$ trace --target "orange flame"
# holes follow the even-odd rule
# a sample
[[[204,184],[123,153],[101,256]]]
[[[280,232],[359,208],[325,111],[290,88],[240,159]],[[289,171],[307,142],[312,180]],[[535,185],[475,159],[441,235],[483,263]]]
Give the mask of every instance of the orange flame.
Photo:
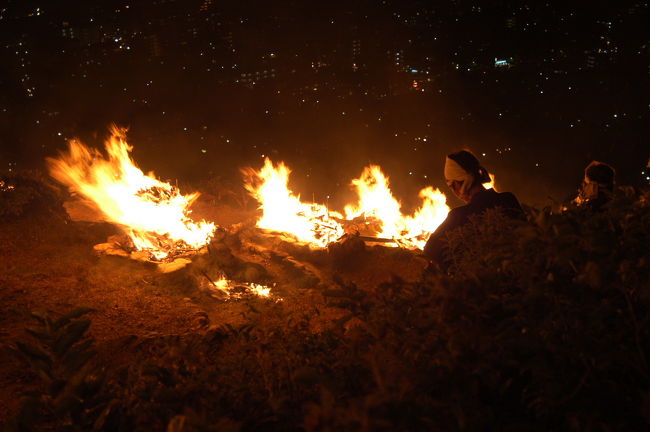
[[[70,140],[68,152],[62,153],[58,159],[50,158],[48,164],[52,176],[71,190],[91,200],[110,222],[120,225],[132,240],[136,249],[150,253],[153,258],[160,260],[170,255],[190,249],[198,249],[207,244],[214,233],[215,225],[204,221],[194,222],[189,217],[190,212],[189,207],[198,197],[198,193],[182,195],[176,187],[155,178],[152,173],[145,175],[135,164],[129,155],[132,148],[125,140],[125,130],[113,126],[110,137],[105,143],[107,158],[96,149],[90,149],[77,140]]]
[[[350,220],[363,215],[378,220],[382,226],[378,236],[394,239],[398,245],[412,249],[423,248],[429,236],[445,219],[449,211],[444,194],[438,190],[431,187],[424,188],[418,193],[423,202],[413,215],[404,215],[401,210],[401,205],[393,196],[389,186],[389,180],[383,173],[379,167],[374,165],[364,169],[360,177],[352,181],[352,186],[356,188],[359,199],[357,205],[346,205],[345,210],[346,218]]]
[[[245,186],[251,195],[259,201],[263,213],[256,225],[261,228],[290,234],[298,240],[315,247],[324,247],[344,235],[344,218],[340,213],[331,211],[321,204],[301,202],[299,196],[294,195],[288,187],[289,169],[282,161],[276,166],[267,158],[261,171],[250,169],[244,171],[246,178]],[[423,247],[430,234],[445,220],[449,209],[446,203],[446,197],[438,190],[431,187],[420,190],[421,206],[411,215],[402,215],[400,203],[393,197],[386,177],[378,166],[370,166],[363,170],[361,177],[352,181],[352,185],[356,188],[359,198],[356,205],[345,206],[345,219],[350,220],[363,216],[379,222],[381,229],[377,234],[394,240],[396,245],[414,249]]]
[[[299,241],[317,247],[323,247],[341,237],[344,233],[342,225],[334,219],[338,214],[328,211],[327,207],[316,203],[304,203],[300,201],[300,197],[295,195],[288,188],[290,169],[281,161],[276,168],[268,157],[261,170],[257,171],[251,168],[243,170],[245,177],[245,187],[254,198],[259,202],[263,213],[257,224],[259,228],[291,234]]]

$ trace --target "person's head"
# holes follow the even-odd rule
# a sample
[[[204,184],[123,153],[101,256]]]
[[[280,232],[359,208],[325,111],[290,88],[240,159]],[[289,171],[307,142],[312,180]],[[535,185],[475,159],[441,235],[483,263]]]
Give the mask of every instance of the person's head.
[[[585,169],[585,174],[584,181],[587,182],[597,183],[599,186],[612,191],[615,183],[615,170],[609,165],[605,163],[597,161],[592,161]]]
[[[595,199],[605,194],[610,194],[613,192],[615,183],[615,170],[609,165],[605,163],[597,161],[593,161],[584,169],[584,177],[581,188],[580,193],[581,198],[587,201]]]
[[[457,197],[466,202],[468,202],[476,191],[482,188],[482,184],[491,181],[487,170],[481,166],[477,158],[469,150],[462,150],[447,155],[445,164],[444,173],[447,184],[450,187]]]

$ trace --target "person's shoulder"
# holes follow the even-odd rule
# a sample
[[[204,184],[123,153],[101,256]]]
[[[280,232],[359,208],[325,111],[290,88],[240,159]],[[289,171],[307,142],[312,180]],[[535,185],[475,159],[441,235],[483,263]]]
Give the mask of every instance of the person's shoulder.
[[[506,214],[516,218],[521,219],[525,218],[524,212],[522,207],[519,201],[513,193],[509,192],[498,193],[498,201],[497,206],[502,208],[506,213]]]
[[[500,200],[504,202],[514,202],[519,203],[518,199],[516,197],[513,193],[509,192],[499,192],[501,193],[496,193],[496,197],[497,195],[499,199]]]
[[[466,204],[454,208],[450,210],[448,214],[448,218],[459,217],[457,216],[465,215],[470,209],[470,205]]]
[[[517,200],[516,196],[511,192],[501,192],[496,194],[498,195],[498,196],[504,199],[510,199]]]
[[[466,204],[452,209],[449,212],[446,219],[449,227],[455,227],[464,224],[468,219],[471,214],[475,213],[474,209],[470,205]]]

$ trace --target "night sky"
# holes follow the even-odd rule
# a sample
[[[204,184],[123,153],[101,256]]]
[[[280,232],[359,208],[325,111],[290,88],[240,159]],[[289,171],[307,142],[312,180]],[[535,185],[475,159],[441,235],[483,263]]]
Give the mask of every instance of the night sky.
[[[407,205],[414,204],[420,187],[430,184],[445,189],[442,174],[445,153],[469,147],[496,176],[498,189],[515,192],[524,203],[542,205],[566,199],[576,190],[585,166],[594,158],[615,166],[620,184],[645,185],[650,145],[648,140],[650,41],[648,1],[397,1],[214,1],[210,0],[40,1],[0,1],[0,171],[42,167],[44,158],[64,149],[68,138],[79,137],[89,145],[100,146],[111,123],[129,127],[134,158],[143,169],[153,171],[162,178],[193,182],[217,177],[237,184],[241,166],[259,167],[266,156],[287,162],[294,170],[293,185],[299,193],[323,201],[328,194],[335,203],[347,201],[348,183],[369,163],[378,163],[389,176],[397,196]]]

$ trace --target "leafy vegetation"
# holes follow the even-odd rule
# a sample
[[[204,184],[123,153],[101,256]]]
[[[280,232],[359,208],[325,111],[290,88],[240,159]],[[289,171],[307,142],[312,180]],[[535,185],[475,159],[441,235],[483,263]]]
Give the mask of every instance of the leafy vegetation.
[[[113,404],[108,398],[108,393],[102,391],[105,377],[98,369],[90,364],[90,360],[96,354],[92,347],[92,341],[85,336],[90,324],[90,320],[80,318],[92,310],[80,307],[56,319],[43,312],[33,312],[32,316],[39,324],[27,329],[27,333],[35,339],[36,343],[17,342],[14,353],[26,363],[41,378],[41,386],[25,394],[21,411],[13,421],[6,426],[8,430],[23,431],[38,430],[39,425],[56,422],[61,430],[83,430],[100,429],[104,426]]]
[[[194,334],[132,338],[122,341],[119,349],[129,353],[130,361],[108,367],[93,360],[91,341],[84,335],[90,323],[83,308],[57,319],[35,313],[38,325],[28,331],[34,341],[17,343],[15,353],[41,376],[40,387],[27,395],[22,411],[10,426],[10,430],[37,430],[44,425],[53,430],[204,431],[381,431],[570,430],[575,431],[646,430],[650,424],[650,270],[647,246],[650,242],[650,194],[627,193],[597,213],[575,207],[560,214],[532,210],[528,222],[510,220],[493,211],[455,233],[449,240],[452,261],[449,274],[427,274],[417,283],[396,279],[366,291],[341,278],[334,287],[318,288],[330,306],[345,312],[327,328],[315,332],[309,322],[318,311],[289,310],[282,302],[251,299],[245,325],[213,327]]]

